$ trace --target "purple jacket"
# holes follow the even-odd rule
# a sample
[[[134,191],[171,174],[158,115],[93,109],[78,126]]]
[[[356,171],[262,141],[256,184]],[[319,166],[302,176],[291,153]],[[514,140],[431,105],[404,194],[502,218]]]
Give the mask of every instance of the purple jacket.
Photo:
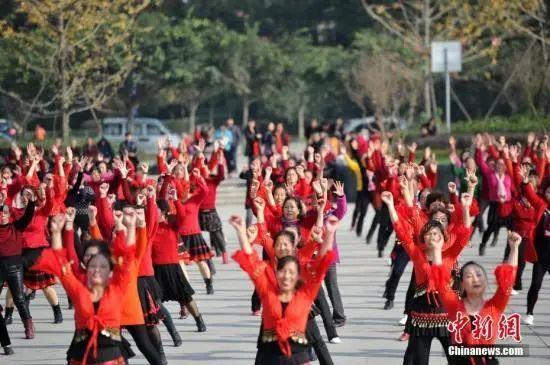
[[[325,216],[325,219],[332,215],[336,217],[341,221],[345,215],[347,211],[347,203],[346,196],[344,195],[336,199],[336,208],[328,211]],[[335,255],[334,260],[331,264],[340,263],[340,256],[338,246],[336,240],[336,236],[335,236],[333,248]]]

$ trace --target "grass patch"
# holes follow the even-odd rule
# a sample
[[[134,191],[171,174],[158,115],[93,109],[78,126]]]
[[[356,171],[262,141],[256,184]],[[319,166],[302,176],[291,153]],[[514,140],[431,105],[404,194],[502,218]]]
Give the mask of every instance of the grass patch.
[[[452,133],[455,134],[490,133],[512,133],[545,132],[550,131],[550,116],[536,116],[522,114],[509,117],[496,116],[486,120],[480,119],[458,122],[452,124]]]

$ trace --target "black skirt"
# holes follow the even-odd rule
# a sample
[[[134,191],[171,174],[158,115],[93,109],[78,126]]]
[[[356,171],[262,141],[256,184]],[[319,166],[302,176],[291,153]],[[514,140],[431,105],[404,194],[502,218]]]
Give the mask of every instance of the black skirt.
[[[208,210],[199,210],[199,224],[202,231],[214,232],[222,229],[222,223],[218,214],[215,209]]]
[[[97,339],[97,357],[94,358],[93,349],[89,352],[87,360],[88,364],[107,362],[122,357],[126,360],[135,356],[135,353],[132,351],[130,343],[121,335],[121,341],[117,341],[100,333]],[[90,337],[83,341],[76,342],[75,340],[76,331],[69,348],[66,353],[68,361],[73,360],[82,361],[90,338]]]
[[[24,285],[28,288],[32,290],[40,290],[46,288],[55,284],[56,280],[54,276],[43,271],[31,270],[30,269],[36,262],[40,256],[45,247],[38,248],[32,248],[24,249],[22,253],[23,266],[24,272]]]
[[[410,304],[410,310],[405,327],[405,332],[411,335],[419,336],[438,337],[448,337],[449,333],[447,329],[448,321],[448,316],[437,293],[426,293],[424,288],[417,288],[413,298]]]
[[[155,277],[162,290],[162,302],[169,301],[174,301],[188,303],[193,300],[194,291],[190,284],[184,275],[182,270],[179,264],[166,264],[162,265],[154,265]]]
[[[209,247],[200,233],[198,234],[188,235],[182,236],[182,242],[178,246],[178,253],[183,256],[184,252],[188,252],[188,260],[191,261],[198,262],[207,260],[214,256],[214,254]]]
[[[150,326],[159,324],[163,318],[159,312],[160,306],[162,302],[163,293],[161,288],[154,276],[142,276],[138,278],[137,286],[138,288],[138,293],[145,322],[145,325]]]
[[[262,343],[259,345],[256,359],[256,364],[265,365],[300,365],[309,363],[311,360],[307,345],[301,345],[290,342],[291,346],[292,354],[290,358],[283,354],[279,347],[277,342],[273,342],[271,343]]]

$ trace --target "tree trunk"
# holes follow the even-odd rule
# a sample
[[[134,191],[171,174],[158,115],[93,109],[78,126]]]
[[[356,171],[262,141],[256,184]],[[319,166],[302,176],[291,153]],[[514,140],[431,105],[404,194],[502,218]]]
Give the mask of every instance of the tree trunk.
[[[425,111],[428,117],[432,117],[433,115],[431,99],[431,92],[430,88],[431,76],[431,72],[429,52],[426,51],[431,48],[430,39],[430,9],[429,0],[424,0],[423,5],[424,38],[423,42],[425,62],[424,60],[424,71],[423,75],[424,87],[424,105]]]
[[[199,106],[199,102],[192,102],[188,104],[189,112],[189,133],[193,134],[195,130],[196,120],[196,114]]]
[[[249,109],[251,102],[248,96],[244,94],[242,102],[243,103],[242,118],[242,125],[245,129],[248,123],[249,115]]]
[[[212,100],[210,100],[209,103],[209,124],[210,126],[214,126],[214,104]]]
[[[62,137],[64,142],[68,142],[69,138],[70,125],[69,127],[70,116],[68,111],[64,106],[62,113]]]
[[[300,141],[304,139],[305,137],[305,112],[306,106],[302,104],[299,108],[298,115],[298,136]]]

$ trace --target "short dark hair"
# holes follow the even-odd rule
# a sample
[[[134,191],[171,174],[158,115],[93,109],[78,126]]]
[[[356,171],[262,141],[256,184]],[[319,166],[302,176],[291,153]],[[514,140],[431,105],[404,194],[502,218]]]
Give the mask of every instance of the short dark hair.
[[[447,233],[442,224],[438,221],[434,220],[431,220],[423,226],[421,230],[418,239],[419,237],[419,242],[424,244],[424,235],[432,229],[436,228],[440,230],[443,236],[445,242],[446,240],[447,242],[448,237]]]

